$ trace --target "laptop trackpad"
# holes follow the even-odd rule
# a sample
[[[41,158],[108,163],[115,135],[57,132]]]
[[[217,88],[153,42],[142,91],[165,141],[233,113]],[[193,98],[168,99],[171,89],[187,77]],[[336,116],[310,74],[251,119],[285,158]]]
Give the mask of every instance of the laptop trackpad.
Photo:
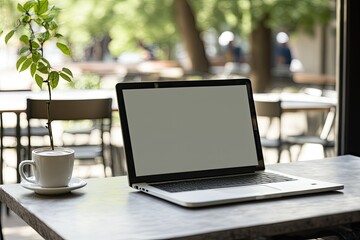
[[[238,196],[258,196],[271,194],[275,194],[280,192],[282,190],[268,186],[259,185],[257,186],[248,186],[234,187],[228,188],[216,189],[215,191],[228,194],[232,194]]]

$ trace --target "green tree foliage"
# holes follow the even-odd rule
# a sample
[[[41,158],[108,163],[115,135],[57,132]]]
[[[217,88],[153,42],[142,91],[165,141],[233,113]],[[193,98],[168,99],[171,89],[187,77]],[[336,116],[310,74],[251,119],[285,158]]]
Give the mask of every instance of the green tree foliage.
[[[106,0],[102,1],[94,0],[52,0],[63,9],[59,16],[65,36],[68,36],[75,53],[80,54],[84,48],[93,45],[98,41],[107,37],[111,39],[109,47],[112,55],[117,57],[122,51],[137,50],[135,38],[137,38],[149,43],[154,43],[164,50],[162,57],[173,57],[170,53],[181,38],[175,23],[173,7],[173,0]],[[271,28],[293,31],[304,29],[311,32],[314,25],[319,22],[323,23],[329,20],[331,0],[305,0],[299,1],[291,0],[189,0],[194,12],[199,29],[204,30],[215,29],[219,34],[226,29],[247,37],[264,14],[269,15],[267,25]]]
[[[141,39],[146,42],[156,44],[163,50],[162,57],[167,58],[174,56],[168,51],[172,51],[181,38],[175,23],[173,7],[173,0],[106,0],[102,1],[96,0],[53,0],[62,10],[59,14],[59,21],[62,26],[63,32],[68,38],[74,54],[81,56],[85,48],[93,45],[97,42],[107,37],[111,38],[109,46],[111,55],[118,56],[121,52],[137,50],[135,39]],[[222,31],[230,30],[246,38],[256,26],[262,16],[268,15],[267,26],[273,29],[282,29],[292,32],[302,29],[311,32],[316,23],[327,23],[331,16],[331,6],[335,2],[331,0],[304,0],[300,1],[294,0],[189,0],[194,12],[199,29],[205,31],[214,28],[219,35]],[[13,0],[4,0],[6,4],[1,9],[13,4]]]
[[[269,15],[267,24],[269,28],[277,29],[281,28],[286,29],[291,32],[301,30],[311,33],[317,24],[326,24],[334,13],[332,10],[335,1],[329,0],[304,0],[300,1],[292,0],[208,0],[192,0],[191,2],[194,10],[197,16],[198,24],[204,29],[214,28],[220,32],[226,30],[231,30],[237,33],[248,35],[264,15]]]
[[[99,57],[94,60],[103,60],[107,53],[112,57],[116,57],[124,51],[140,51],[136,45],[136,39],[140,39],[146,43],[156,45],[159,50],[158,55],[159,59],[174,59],[176,46],[183,41],[181,35],[185,34],[177,27],[175,19],[174,0],[51,0],[63,9],[59,15],[64,35],[68,37],[73,54],[77,60],[84,60],[88,49],[92,49],[96,53],[100,49]],[[254,31],[261,29],[271,34],[271,30],[281,30],[293,34],[302,29],[311,34],[316,24],[326,24],[334,13],[335,0],[207,0],[187,0],[192,8],[196,21],[197,28],[201,31],[211,31],[219,35],[222,31],[229,30],[249,41],[250,50],[259,47],[251,45],[262,44],[261,42],[252,42],[252,38]],[[271,41],[271,37],[265,41]],[[259,59],[263,56],[255,56]],[[12,0],[4,0],[10,2]]]
[[[142,39],[145,43],[156,44],[162,50],[161,55],[164,58],[168,58],[172,47],[176,44],[179,39],[178,34],[174,25],[172,7],[172,0],[158,0],[154,1],[130,0],[116,0],[96,1],[84,0],[70,1],[58,0],[64,10],[61,14],[61,18],[65,32],[73,46],[76,46],[73,51],[80,56],[84,53],[84,49],[91,46],[100,40],[109,37],[111,40],[109,44],[110,54],[113,56],[117,56],[125,51],[137,51],[139,50],[136,44],[136,39]]]

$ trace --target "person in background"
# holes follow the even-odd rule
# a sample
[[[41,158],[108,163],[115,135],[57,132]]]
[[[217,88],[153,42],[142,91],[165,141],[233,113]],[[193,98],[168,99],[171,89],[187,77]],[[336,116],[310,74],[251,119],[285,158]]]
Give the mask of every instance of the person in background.
[[[281,64],[290,65],[292,60],[292,56],[290,48],[289,48],[287,43],[286,42],[284,43],[280,43],[277,48],[276,53],[276,60],[277,64]]]
[[[235,45],[233,40],[230,40],[227,46],[226,55],[226,61],[228,62],[232,62],[243,63],[244,61],[244,56],[242,48],[239,46],[237,46]]]
[[[277,45],[275,54],[276,58],[276,65],[288,65],[290,66],[292,59],[292,54],[290,49],[288,45],[288,42],[289,38],[287,34],[283,32],[282,32],[277,35]]]
[[[243,76],[248,74],[249,72],[249,66],[246,62],[245,59],[245,55],[241,46],[239,45],[235,45],[235,44],[234,40],[230,40],[226,46],[225,58],[226,64],[225,62],[223,74],[225,77],[229,77],[231,75],[239,75]]]
[[[293,73],[291,72],[290,68],[293,58],[291,50],[288,44],[289,38],[289,36],[284,32],[279,32],[276,37],[277,42],[275,46],[274,53],[274,65],[272,70],[272,74],[275,80],[288,82],[293,79],[292,78]]]
[[[156,60],[156,58],[151,47],[147,46],[143,41],[139,40],[137,40],[137,46],[143,49],[144,51],[144,60],[148,61],[152,61]]]

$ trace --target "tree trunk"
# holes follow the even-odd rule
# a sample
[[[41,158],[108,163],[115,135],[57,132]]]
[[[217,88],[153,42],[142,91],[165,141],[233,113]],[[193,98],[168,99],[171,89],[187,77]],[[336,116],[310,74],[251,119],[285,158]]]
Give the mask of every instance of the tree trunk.
[[[271,29],[266,26],[267,15],[264,18],[260,20],[252,31],[250,39],[251,43],[251,54],[250,63],[251,69],[250,78],[252,82],[254,92],[265,92],[271,83],[271,55],[272,51],[271,36]]]
[[[182,37],[187,54],[189,58],[190,64],[190,70],[197,72],[205,73],[209,72],[209,62],[207,58],[204,45],[202,40],[200,36],[200,31],[197,29],[194,15],[190,5],[187,0],[174,0],[175,15],[177,24],[179,28],[179,31]]]
[[[93,41],[94,42],[91,47],[88,48],[86,54],[86,60],[89,61],[105,61],[108,56],[110,55],[108,47],[111,40],[110,36],[109,35],[105,35],[102,39],[94,38]]]

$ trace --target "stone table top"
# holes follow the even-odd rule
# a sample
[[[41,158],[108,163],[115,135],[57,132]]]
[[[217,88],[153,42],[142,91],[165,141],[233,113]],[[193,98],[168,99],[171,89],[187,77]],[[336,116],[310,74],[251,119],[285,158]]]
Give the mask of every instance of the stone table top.
[[[320,180],[343,183],[345,188],[340,191],[277,199],[238,203],[193,209],[187,209],[142,193],[132,189],[128,186],[126,177],[119,177],[86,179],[87,185],[83,188],[75,190],[68,194],[53,196],[38,195],[24,188],[19,184],[9,184],[0,186],[0,200],[4,203],[40,234],[46,239],[180,239],[251,239],[259,237],[267,237],[336,226],[360,221],[360,189],[358,185],[360,181],[360,158],[350,155],[346,155],[327,159],[268,165],[267,168],[274,170]]]

